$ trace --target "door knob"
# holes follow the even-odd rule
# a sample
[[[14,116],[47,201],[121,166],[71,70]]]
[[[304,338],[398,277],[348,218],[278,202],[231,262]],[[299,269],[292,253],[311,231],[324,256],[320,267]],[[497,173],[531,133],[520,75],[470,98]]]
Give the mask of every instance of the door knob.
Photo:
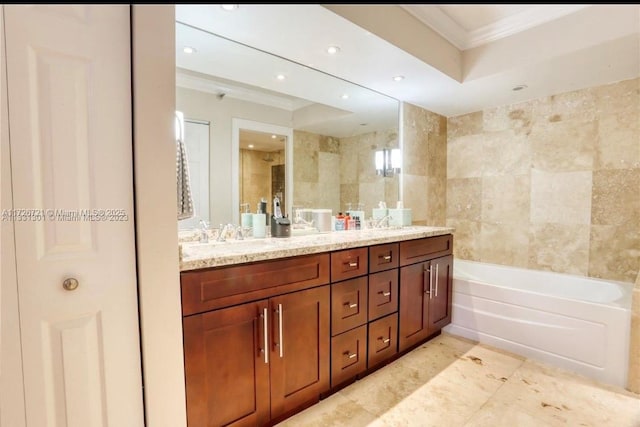
[[[75,290],[79,286],[79,282],[74,278],[68,278],[64,280],[62,285],[64,289],[68,291],[72,291]]]

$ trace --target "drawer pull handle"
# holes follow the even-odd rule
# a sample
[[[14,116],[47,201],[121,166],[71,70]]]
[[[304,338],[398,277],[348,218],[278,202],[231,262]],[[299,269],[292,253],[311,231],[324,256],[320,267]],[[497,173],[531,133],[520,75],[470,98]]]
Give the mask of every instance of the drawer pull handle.
[[[358,265],[358,263],[356,262],[350,262],[349,265],[349,267],[357,267]]]
[[[387,297],[391,295],[391,292],[387,292],[381,291],[379,293],[383,295],[385,297]]]
[[[385,344],[390,342],[390,338],[385,338],[387,339],[383,339],[383,343],[385,343]]]
[[[353,358],[357,357],[357,355],[355,352],[354,354],[350,354],[348,357],[349,359],[353,359]]]
[[[351,304],[348,302],[344,305],[348,305],[350,309],[351,308],[355,308],[359,305],[356,303]]]
[[[282,358],[283,356],[284,339],[283,338],[283,311],[282,304],[278,304],[278,310],[277,308],[278,318],[279,342],[279,357]]]
[[[391,255],[387,255],[382,258],[387,261],[391,260]]]

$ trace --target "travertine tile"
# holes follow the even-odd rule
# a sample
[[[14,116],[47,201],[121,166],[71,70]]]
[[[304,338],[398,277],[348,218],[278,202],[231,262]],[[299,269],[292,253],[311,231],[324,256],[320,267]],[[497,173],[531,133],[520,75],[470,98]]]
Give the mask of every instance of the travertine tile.
[[[543,123],[535,122],[530,135],[532,158],[532,167],[540,170],[557,172],[564,171],[584,171],[593,169],[596,142],[598,135],[596,121],[584,121],[575,119]]]
[[[492,427],[561,426],[607,426],[634,427],[640,424],[640,397],[617,387],[599,384],[589,379],[539,363],[526,360],[520,356],[444,333],[370,375],[350,385],[336,394],[290,419],[281,425],[380,426],[488,426]]]
[[[496,176],[484,177],[482,180],[482,212],[481,217],[483,222],[520,224],[521,229],[523,224],[529,224],[530,206],[530,175],[506,175],[504,176]],[[524,227],[528,232],[528,227]]]
[[[531,172],[531,206],[530,219],[533,224],[544,223],[573,224],[583,224],[588,225],[591,221],[592,171],[570,172],[546,172],[534,169]]]
[[[339,154],[340,152],[340,140],[337,138],[329,136],[324,136],[324,135],[320,137],[319,144],[319,151],[324,153],[328,153]]]
[[[541,420],[542,425],[550,425],[625,426],[630,427],[640,424],[640,400],[620,389],[606,387],[574,374],[527,360],[492,398],[493,401],[507,403],[522,412]]]
[[[525,135],[519,134],[512,130],[497,132],[488,132],[484,134],[483,147],[483,176],[500,175],[519,175],[528,174],[531,167],[531,156],[529,143]]]
[[[531,229],[529,251],[529,268],[586,276],[588,272],[590,227],[588,225],[532,224]]]
[[[482,195],[482,178],[468,178],[466,179],[447,179],[447,218],[459,220],[464,220],[481,221]]]
[[[335,427],[368,426],[385,426],[385,424],[374,415],[368,412],[361,406],[357,403],[345,397],[341,393],[337,393],[322,401],[322,404],[317,404],[277,425],[284,427],[290,426],[295,427],[320,427],[331,426]]]
[[[620,225],[629,224],[637,220],[640,216],[640,169],[619,169],[617,170],[606,170],[594,171],[593,176],[592,208],[591,215],[591,223],[597,225]]]
[[[403,172],[413,175],[420,175],[425,176],[427,173],[427,169],[429,149],[428,133],[426,131],[418,130],[414,128],[409,128],[404,136],[403,149],[406,155],[403,158]]]
[[[533,119],[537,124],[548,123],[566,122],[575,120],[585,122],[590,122],[596,119],[596,98],[591,90],[586,90],[582,89],[574,91],[557,94],[531,101],[533,109]]]
[[[490,108],[483,111],[483,130],[486,132],[494,132],[508,130],[512,130],[517,134],[527,135],[531,131],[533,104],[530,102],[515,104]]]
[[[403,177],[405,189],[403,202],[405,207],[412,209],[412,220],[417,221],[426,221],[428,217],[428,212],[432,210],[431,200],[428,194],[428,184],[429,178],[425,176],[412,175],[404,174]],[[434,210],[442,209],[442,203],[437,201],[439,205],[433,207]],[[389,207],[393,207],[396,205],[388,206]]]
[[[599,136],[596,146],[595,169],[621,169],[640,168],[640,110],[636,109],[625,110],[615,114],[603,114],[599,121],[599,128],[598,132]]]
[[[426,225],[435,226],[440,226],[446,222],[446,198],[447,182],[444,177],[439,177],[429,176],[428,178],[427,195],[428,199],[427,203],[426,220],[427,221]]]
[[[619,111],[640,110],[640,78],[636,78],[605,85],[599,86],[592,89],[595,99],[595,106],[598,113],[608,114]]]
[[[447,121],[447,133],[448,139],[450,139],[466,135],[479,134],[483,131],[483,112],[481,111],[476,112],[454,117],[449,117]]]
[[[631,325],[630,348],[629,356],[628,389],[633,392],[640,394],[640,273],[638,273],[632,297],[631,320]]]
[[[613,225],[592,225],[590,239],[589,276],[632,283],[635,279],[640,269],[640,217],[637,217],[633,222],[619,226]]]
[[[447,142],[447,179],[458,178],[481,177],[483,173],[484,160],[483,145],[484,136],[480,134],[475,135],[470,135],[453,138],[449,138]]]
[[[481,228],[481,252],[480,261],[489,263],[513,266],[527,268],[529,261],[529,232],[528,227],[524,227],[520,224],[516,223],[499,224],[483,222]]]
[[[477,221],[459,220],[448,218],[447,217],[446,226],[455,228],[454,234],[453,253],[455,258],[474,261],[480,261],[481,251],[481,239],[479,238],[481,235],[481,222]]]
[[[430,133],[428,135],[427,173],[428,176],[446,180],[447,178],[447,143],[446,136]]]

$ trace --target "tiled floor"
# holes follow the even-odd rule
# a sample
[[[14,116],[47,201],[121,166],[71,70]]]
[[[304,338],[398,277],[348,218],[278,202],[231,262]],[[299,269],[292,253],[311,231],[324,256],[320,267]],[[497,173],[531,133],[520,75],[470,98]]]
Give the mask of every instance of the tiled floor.
[[[640,427],[640,396],[615,387],[602,385],[580,376],[509,353],[461,338],[443,334],[381,369],[278,425],[281,426],[377,426],[431,426],[446,427],[463,426],[520,427],[561,426]]]

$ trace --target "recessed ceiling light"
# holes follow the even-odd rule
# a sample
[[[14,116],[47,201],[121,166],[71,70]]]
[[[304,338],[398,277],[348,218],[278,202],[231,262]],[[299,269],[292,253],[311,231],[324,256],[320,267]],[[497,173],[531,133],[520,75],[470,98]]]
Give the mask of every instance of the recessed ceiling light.
[[[189,54],[196,53],[197,51],[196,49],[190,46],[186,46],[184,47],[183,48],[183,52],[187,54]]]
[[[278,137],[274,134],[272,134],[271,137],[272,139],[276,139]]]
[[[400,81],[404,80],[405,77],[401,75],[398,75],[393,77],[393,80],[397,82]]]
[[[285,78],[285,75],[281,74],[278,74],[276,77],[277,79],[283,81],[281,80],[285,80],[286,76]]]
[[[224,4],[220,6],[226,11],[232,11],[238,8],[240,6],[237,4]]]
[[[349,95],[348,94],[344,94],[340,97],[343,99],[348,99],[349,97]]]
[[[327,48],[327,53],[331,54],[332,55],[337,53],[341,50],[340,49],[338,46],[332,45]]]
[[[522,84],[520,85],[518,85],[512,88],[513,91],[520,91],[525,89],[529,86]]]
[[[254,145],[253,144],[249,144],[248,147],[248,148],[252,149],[250,148],[254,148]]]

